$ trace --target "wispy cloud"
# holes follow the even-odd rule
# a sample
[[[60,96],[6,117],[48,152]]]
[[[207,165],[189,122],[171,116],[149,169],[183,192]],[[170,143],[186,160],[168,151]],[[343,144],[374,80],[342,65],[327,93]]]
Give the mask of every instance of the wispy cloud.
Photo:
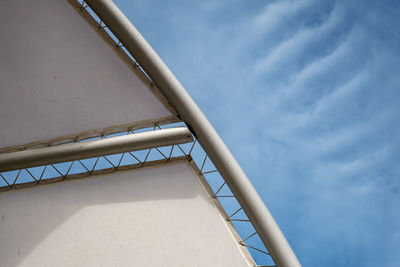
[[[400,245],[400,214],[397,207],[400,202],[400,129],[399,118],[400,80],[398,73],[400,65],[400,18],[397,13],[400,7],[398,1],[324,1],[310,0],[256,1],[192,1],[186,2],[136,1],[118,0],[122,6],[128,3],[135,7],[126,11],[134,22],[139,20],[139,27],[193,96],[235,154],[261,195],[266,201],[304,266],[397,266],[400,259],[396,250]]]

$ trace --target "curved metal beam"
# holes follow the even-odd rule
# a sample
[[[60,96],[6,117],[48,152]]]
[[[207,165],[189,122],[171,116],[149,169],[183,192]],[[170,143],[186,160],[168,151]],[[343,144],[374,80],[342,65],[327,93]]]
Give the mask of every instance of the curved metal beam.
[[[176,111],[180,117],[190,128],[222,176],[237,199],[258,233],[262,241],[279,267],[297,267],[301,266],[298,260],[271,214],[245,174],[225,144],[200,109],[166,65],[138,31],[111,0],[85,0],[90,7],[112,32],[143,68]]]

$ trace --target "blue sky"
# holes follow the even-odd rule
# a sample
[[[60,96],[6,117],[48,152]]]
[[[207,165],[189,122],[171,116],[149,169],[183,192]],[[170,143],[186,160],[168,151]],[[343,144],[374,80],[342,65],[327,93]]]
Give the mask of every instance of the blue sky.
[[[199,105],[237,158],[269,208],[304,266],[399,266],[400,232],[400,125],[398,121],[400,97],[400,1],[375,1],[285,0],[279,1],[243,0],[161,1],[115,0],[117,4],[160,55]]]

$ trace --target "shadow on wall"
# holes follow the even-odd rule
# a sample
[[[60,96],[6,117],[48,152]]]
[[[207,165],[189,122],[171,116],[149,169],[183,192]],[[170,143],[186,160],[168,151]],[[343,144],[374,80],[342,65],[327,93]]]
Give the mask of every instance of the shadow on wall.
[[[123,265],[133,261],[146,263],[149,265],[176,260],[178,251],[185,253],[194,260],[199,260],[206,255],[209,242],[232,242],[227,231],[221,230],[224,225],[220,222],[216,228],[215,221],[219,219],[197,179],[187,179],[193,177],[191,169],[182,160],[140,170],[118,172],[110,175],[71,181],[0,194],[0,266],[59,266],[61,262],[67,266],[99,264],[106,266]],[[228,238],[220,236],[223,231]],[[151,256],[157,254],[156,258]]]

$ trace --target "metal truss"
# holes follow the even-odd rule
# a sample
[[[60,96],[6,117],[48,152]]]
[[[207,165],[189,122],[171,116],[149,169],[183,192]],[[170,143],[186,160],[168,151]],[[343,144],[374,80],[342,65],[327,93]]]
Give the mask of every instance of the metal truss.
[[[0,174],[0,192],[7,191],[44,184],[108,173],[120,170],[139,168],[147,166],[151,166],[177,159],[184,158],[195,164],[200,178],[205,182],[209,195],[224,216],[227,223],[236,230],[238,237],[238,242],[242,247],[247,248],[253,257],[261,258],[256,254],[261,254],[265,256],[262,262],[263,266],[270,266],[274,263],[269,253],[261,241],[256,230],[231,191],[223,178],[195,138],[193,143],[182,145],[175,145],[168,147],[154,147],[143,151],[127,152],[115,155],[104,156],[88,159],[24,169]],[[69,0],[74,7],[82,12],[86,18],[89,14],[96,23],[95,27],[102,36],[107,35],[107,42],[118,52],[127,58],[131,68],[138,71],[152,92],[156,92],[159,99],[159,92],[144,70],[126,50],[123,45],[94,13],[84,0]],[[89,140],[124,134],[132,134],[150,129],[134,129],[128,128],[125,133],[101,134]],[[169,124],[160,125],[155,123],[152,130],[177,126]],[[74,139],[74,142],[84,142],[85,140]],[[165,104],[165,99],[160,100]]]
[[[248,249],[252,256],[258,258],[265,258],[259,262],[265,264],[273,264],[273,261],[268,251],[260,240],[257,232],[248,218],[234,195],[231,191],[223,178],[199,143],[195,139],[193,143],[190,143],[176,146],[178,151],[182,153],[189,161],[194,163],[196,169],[199,176],[204,182],[210,197],[215,203],[224,217],[227,223],[232,227],[238,235],[238,243],[242,246]],[[165,125],[161,126],[157,125],[156,128],[161,129],[172,125]],[[275,266],[273,265],[261,265],[264,266]],[[244,222],[246,225],[242,226]],[[265,256],[260,256],[260,254]]]
[[[80,159],[67,162],[46,165],[4,172],[0,172],[0,192],[29,187],[42,184],[46,184],[65,180],[90,176],[95,174],[104,173],[103,170],[116,171],[130,167],[141,167],[150,165],[155,162],[159,163],[181,157],[186,155],[183,153],[173,154],[175,145],[163,147],[153,147],[148,149],[136,151],[132,151],[111,155],[104,155],[87,159]],[[77,143],[96,140],[97,139],[105,139],[111,137],[125,135],[132,135],[136,133],[133,129],[128,127],[127,132],[107,135],[103,133],[100,136],[84,140],[75,139],[74,142]],[[158,129],[154,125],[153,130]]]
[[[127,152],[111,155],[106,155],[88,159],[73,160],[73,161],[36,167],[28,168],[5,172],[0,172],[0,192],[11,191],[31,187],[48,184],[94,176],[124,170],[134,169],[157,165],[172,161],[185,159],[194,164],[196,170],[199,176],[202,180],[211,199],[217,206],[228,224],[239,234],[237,238],[239,244],[255,252],[264,254],[269,256],[269,252],[264,248],[262,242],[245,243],[251,239],[256,239],[257,233],[252,226],[250,221],[245,214],[224,180],[207,155],[196,140],[190,143],[173,145],[164,147],[153,147],[144,150]],[[116,136],[136,134],[140,132],[170,128],[183,125],[183,123],[177,123],[173,124],[162,125],[156,124],[152,128],[132,129],[126,129],[126,132],[107,135],[103,133],[96,137],[84,140],[75,139],[75,143],[107,138]],[[244,223],[248,224],[242,234],[243,226],[236,223]],[[271,262],[271,259],[266,259],[267,262]],[[252,234],[246,234],[250,231]]]
[[[221,210],[227,223],[231,225],[239,235],[238,242],[240,245],[247,248],[255,261],[265,264],[271,264],[273,261],[268,251],[260,240],[256,231],[234,195],[219,172],[214,166],[206,153],[202,149],[200,145],[195,141],[190,156],[198,167],[198,175],[203,178],[209,187],[209,195]],[[204,153],[203,157],[199,156]]]

